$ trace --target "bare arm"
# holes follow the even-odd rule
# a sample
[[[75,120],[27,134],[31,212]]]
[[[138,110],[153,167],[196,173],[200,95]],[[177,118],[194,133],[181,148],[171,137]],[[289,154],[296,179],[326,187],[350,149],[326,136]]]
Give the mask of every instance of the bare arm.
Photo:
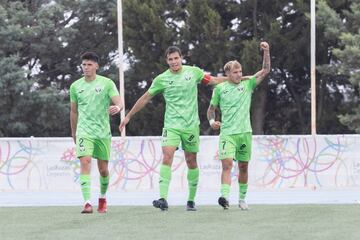
[[[119,126],[119,131],[121,132],[122,130],[130,120],[133,115],[134,115],[142,109],[152,98],[148,91],[140,97],[134,105],[130,111],[121,122]]]
[[[121,111],[123,107],[123,105],[121,101],[121,97],[119,96],[115,96],[111,98],[111,100],[114,105],[112,105],[109,107],[109,111],[110,115],[114,115]]]
[[[212,128],[216,130],[220,128],[221,124],[221,122],[217,121],[215,121],[217,107],[211,104],[210,105],[207,111],[207,116],[209,123]]]
[[[255,74],[256,80],[257,85],[259,85],[262,81],[269,73],[271,68],[270,55],[269,44],[266,42],[262,42],[261,41],[260,46],[263,51],[263,62],[262,69]]]
[[[78,115],[77,104],[72,102],[71,101],[70,110],[70,116],[71,130],[71,134],[75,144],[76,144],[76,135],[77,125]]]
[[[216,85],[223,82],[227,81],[228,78],[223,76],[219,76],[215,77],[216,76],[210,76],[210,80],[208,84],[211,85]]]

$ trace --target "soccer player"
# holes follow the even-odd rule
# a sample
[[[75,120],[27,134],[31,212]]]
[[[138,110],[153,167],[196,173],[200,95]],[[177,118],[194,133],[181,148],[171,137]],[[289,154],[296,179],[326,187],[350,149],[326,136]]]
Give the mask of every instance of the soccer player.
[[[109,185],[109,178],[108,163],[110,156],[111,134],[110,128],[109,115],[117,114],[122,108],[121,100],[117,88],[112,80],[97,74],[98,64],[99,58],[96,53],[90,52],[86,52],[81,57],[82,62],[81,66],[84,76],[71,84],[70,89],[71,112],[70,113],[71,131],[73,139],[76,145],[76,150],[77,156],[80,160],[80,179],[81,189],[84,200],[84,207],[81,213],[92,213],[93,211],[90,199],[91,189],[91,180],[90,175],[92,158],[97,159],[97,163],[100,176],[100,193],[98,207],[98,213],[105,213],[107,209],[106,193]]]
[[[250,111],[251,99],[253,91],[261,82],[270,71],[270,57],[269,44],[266,42],[261,42],[260,47],[263,51],[263,64],[262,69],[252,76],[246,77],[242,77],[242,65],[237,61],[228,61],[223,68],[229,80],[214,87],[212,98],[208,109],[207,116],[210,124],[213,129],[220,129],[219,148],[219,157],[222,163],[221,186],[221,196],[217,201],[224,209],[228,209],[229,205],[228,197],[229,199],[231,180],[231,171],[233,164],[233,160],[238,162],[239,174],[238,180],[239,184],[239,207],[243,210],[247,210],[248,206],[245,201],[248,185],[248,163],[251,158],[252,134],[252,129],[250,121]],[[221,122],[215,120],[215,113],[219,106],[221,114]],[[245,78],[249,80],[246,81],[240,81]]]
[[[120,132],[130,120],[133,115],[139,111],[156,95],[161,93],[164,97],[166,103],[166,107],[163,131],[162,136],[162,147],[163,157],[162,164],[160,168],[160,178],[159,182],[160,194],[160,199],[153,201],[153,206],[162,210],[168,210],[167,198],[169,185],[171,180],[171,168],[173,161],[174,154],[180,143],[184,150],[186,163],[188,168],[187,176],[189,192],[186,209],[189,211],[196,211],[194,199],[196,194],[199,176],[199,171],[196,159],[199,148],[199,130],[198,101],[197,85],[201,83],[213,85],[225,81],[227,77],[214,77],[204,73],[200,68],[192,66],[182,65],[182,55],[181,51],[178,47],[172,46],[165,51],[165,58],[168,65],[169,69],[157,76],[153,81],[148,91],[140,97],[130,111],[122,121],[119,126]]]

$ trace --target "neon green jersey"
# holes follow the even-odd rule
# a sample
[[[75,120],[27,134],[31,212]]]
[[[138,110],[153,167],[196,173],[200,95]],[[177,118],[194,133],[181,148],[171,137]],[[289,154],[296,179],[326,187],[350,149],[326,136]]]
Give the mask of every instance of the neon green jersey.
[[[198,126],[200,123],[198,113],[198,95],[197,84],[201,82],[205,74],[200,68],[196,67],[183,65],[180,73],[172,73],[169,69],[156,77],[153,81],[148,91],[150,95],[154,96],[157,94],[162,93],[166,103],[166,107],[164,123],[164,128],[185,129]]]
[[[111,98],[120,94],[112,80],[96,74],[96,79],[89,82],[85,81],[84,77],[77,80],[70,85],[70,101],[77,104],[78,116],[76,136],[79,137],[88,137],[101,139],[106,138],[110,138],[111,136],[108,108],[111,102]]]
[[[229,135],[250,132],[252,132],[252,129],[250,119],[250,115],[251,99],[253,91],[256,86],[256,77],[254,76],[247,80],[242,81],[238,84],[234,84],[227,81],[223,83],[219,84],[214,88],[212,98],[210,104],[214,106],[219,106],[221,113],[221,131],[220,135]]]

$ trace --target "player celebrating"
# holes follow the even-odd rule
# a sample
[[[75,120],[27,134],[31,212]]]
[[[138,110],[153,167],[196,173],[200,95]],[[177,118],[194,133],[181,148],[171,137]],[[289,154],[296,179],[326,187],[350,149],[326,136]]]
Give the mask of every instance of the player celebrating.
[[[231,177],[231,172],[233,160],[238,161],[239,173],[238,181],[239,183],[239,207],[243,210],[247,210],[248,207],[245,201],[248,185],[248,163],[251,158],[252,134],[252,129],[250,121],[250,111],[251,99],[253,91],[261,82],[270,71],[270,54],[268,42],[261,42],[260,47],[263,51],[263,64],[262,69],[252,76],[246,81],[242,81],[242,65],[237,61],[230,61],[224,65],[224,70],[229,80],[220,84],[215,87],[207,114],[208,119],[210,124],[213,129],[220,129],[219,150],[219,157],[222,163],[221,186],[221,196],[217,201],[224,209],[228,209],[229,205],[228,197],[230,193]],[[221,122],[215,120],[215,111],[219,106],[221,113]]]
[[[160,93],[163,94],[166,103],[166,107],[163,131],[162,136],[162,147],[163,157],[162,164],[160,168],[160,178],[159,182],[160,194],[160,199],[153,201],[153,206],[162,210],[168,210],[168,205],[167,200],[169,184],[171,179],[171,166],[173,162],[174,154],[180,143],[185,153],[185,158],[188,169],[187,178],[189,191],[186,209],[189,211],[196,211],[194,199],[196,194],[199,177],[199,171],[196,159],[199,148],[199,123],[197,93],[197,84],[201,83],[213,85],[226,81],[226,77],[213,77],[205,73],[197,67],[182,65],[182,56],[181,51],[178,47],[172,46],[165,51],[165,56],[169,69],[157,76],[153,81],[148,91],[139,98],[133,107],[120,124],[119,128],[120,132],[130,120],[133,115],[139,111],[149,102],[151,98]]]
[[[81,66],[84,76],[73,83],[70,87],[71,110],[70,115],[71,128],[72,136],[76,145],[76,150],[77,156],[80,160],[80,179],[81,189],[84,200],[84,208],[81,213],[92,213],[93,211],[90,199],[91,187],[91,181],[90,177],[92,157],[97,159],[98,168],[100,175],[100,193],[98,209],[98,213],[105,213],[107,210],[106,193],[109,183],[108,161],[110,157],[111,133],[109,119],[109,114],[113,115],[118,113],[122,108],[121,100],[117,88],[112,80],[96,74],[96,72],[99,67],[98,62],[99,58],[94,52],[86,52],[81,56],[82,62]],[[111,101],[114,105],[110,106]]]

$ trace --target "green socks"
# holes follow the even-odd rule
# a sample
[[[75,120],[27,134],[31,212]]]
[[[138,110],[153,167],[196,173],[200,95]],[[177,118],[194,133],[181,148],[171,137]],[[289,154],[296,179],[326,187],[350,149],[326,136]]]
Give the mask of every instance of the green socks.
[[[244,200],[245,199],[248,187],[248,184],[246,183],[239,183],[239,198],[240,200]],[[221,187],[221,196],[227,199],[228,199],[230,192],[230,185],[226,184],[222,184]]]
[[[85,202],[90,201],[91,189],[91,180],[90,175],[80,175],[80,181],[81,189],[83,197],[83,198]]]
[[[108,188],[109,182],[109,176],[103,177],[104,176],[100,176],[100,194],[101,198],[105,198],[106,193]]]
[[[248,187],[248,184],[246,183],[239,183],[239,198],[240,200],[244,200],[245,199]]]
[[[91,179],[90,175],[80,175],[80,182],[83,198],[85,202],[90,201],[91,195]],[[104,198],[109,184],[109,176],[104,177],[100,176],[100,193],[102,198]]]
[[[160,198],[162,198],[167,199],[168,191],[171,178],[171,167],[166,165],[161,165],[160,170],[160,179],[159,184],[160,194]],[[197,189],[198,182],[199,178],[199,169],[197,168],[195,169],[189,169],[188,172],[187,177],[188,181],[189,191],[188,201],[194,201]]]
[[[171,167],[166,165],[164,165],[162,164],[160,168],[160,177],[159,184],[160,194],[160,198],[162,198],[167,199],[168,191],[171,178]]]
[[[221,196],[227,199],[229,198],[230,190],[230,185],[228,184],[221,184]]]
[[[187,178],[188,182],[189,192],[188,201],[194,201],[197,189],[197,187],[199,179],[199,169],[197,168],[193,169],[188,169]]]

